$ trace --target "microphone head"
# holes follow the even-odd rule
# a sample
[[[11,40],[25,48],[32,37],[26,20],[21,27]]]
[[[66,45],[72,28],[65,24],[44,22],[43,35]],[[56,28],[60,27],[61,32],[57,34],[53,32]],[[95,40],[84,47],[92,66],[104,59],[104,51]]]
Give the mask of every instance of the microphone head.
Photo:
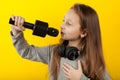
[[[57,29],[49,27],[48,29],[47,27],[47,33],[48,35],[56,37],[58,35],[59,31]]]

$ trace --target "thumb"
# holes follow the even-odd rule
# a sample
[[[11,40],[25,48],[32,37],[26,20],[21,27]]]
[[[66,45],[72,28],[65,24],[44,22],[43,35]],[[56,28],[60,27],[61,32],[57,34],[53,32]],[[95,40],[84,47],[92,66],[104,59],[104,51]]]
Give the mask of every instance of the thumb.
[[[82,68],[80,60],[78,60],[78,70],[82,70]]]

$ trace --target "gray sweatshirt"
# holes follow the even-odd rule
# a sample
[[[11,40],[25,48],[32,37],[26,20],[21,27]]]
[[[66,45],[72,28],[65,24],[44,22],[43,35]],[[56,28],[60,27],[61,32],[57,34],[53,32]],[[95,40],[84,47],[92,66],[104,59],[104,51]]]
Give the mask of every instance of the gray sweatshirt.
[[[13,44],[20,55],[22,57],[30,60],[42,62],[46,64],[48,64],[50,70],[51,65],[52,57],[55,46],[51,46],[37,47],[33,45],[29,45],[25,39],[24,40],[23,32],[18,33],[16,36],[14,36],[12,34],[11,32],[12,39],[13,43]],[[65,58],[61,57],[60,64],[60,69],[58,77],[58,80],[70,80],[66,78],[63,74],[62,67],[63,63],[67,63],[66,62],[70,64],[71,66],[77,69],[77,60],[79,59],[73,60],[74,61],[67,59],[69,58]],[[111,80],[107,72],[105,72],[104,80]],[[80,79],[81,80],[91,80],[88,78],[83,74]],[[53,80],[53,77],[51,76],[50,75],[49,80]],[[83,61],[82,58],[81,61]]]

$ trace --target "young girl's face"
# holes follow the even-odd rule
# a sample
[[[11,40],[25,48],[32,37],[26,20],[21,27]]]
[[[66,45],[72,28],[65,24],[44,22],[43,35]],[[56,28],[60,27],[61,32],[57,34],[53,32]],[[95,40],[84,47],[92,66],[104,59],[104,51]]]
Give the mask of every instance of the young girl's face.
[[[80,39],[80,29],[81,25],[80,27],[80,21],[79,17],[73,9],[70,9],[65,16],[63,22],[61,26],[61,36],[63,40],[76,40]]]

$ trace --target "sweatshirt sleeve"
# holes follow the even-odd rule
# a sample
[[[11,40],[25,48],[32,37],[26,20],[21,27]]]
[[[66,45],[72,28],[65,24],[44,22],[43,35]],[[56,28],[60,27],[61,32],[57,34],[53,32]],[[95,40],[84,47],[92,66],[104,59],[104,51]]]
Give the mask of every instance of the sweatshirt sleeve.
[[[23,32],[18,33],[16,36],[13,36],[12,33],[11,31],[11,33],[12,41],[15,48],[19,54],[22,58],[25,58],[30,60],[44,62],[42,63],[48,64],[48,60],[50,59],[50,52],[51,54],[53,50],[52,49],[50,46],[41,47],[37,47],[33,45],[29,45],[25,39],[24,38]]]

